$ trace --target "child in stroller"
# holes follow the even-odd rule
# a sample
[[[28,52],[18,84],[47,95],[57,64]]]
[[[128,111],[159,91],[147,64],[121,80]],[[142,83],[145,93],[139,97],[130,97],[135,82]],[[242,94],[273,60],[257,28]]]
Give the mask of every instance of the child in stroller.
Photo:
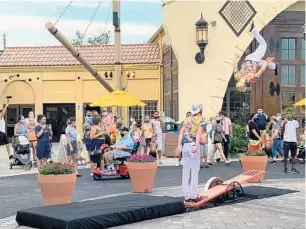
[[[21,136],[17,136],[13,137],[12,143],[14,151],[13,159],[9,162],[9,166],[11,170],[13,167],[14,166],[19,165],[17,166],[23,165],[25,170],[27,171],[31,169],[32,167],[31,155],[30,142],[29,142],[27,137],[23,135],[19,135]]]
[[[25,120],[24,116],[20,115],[18,118],[18,123],[15,125],[14,130],[14,136],[12,139],[12,143],[14,151],[13,158],[9,161],[9,166],[11,170],[15,165],[24,165],[24,169],[29,171],[32,167],[31,154],[30,143],[27,137],[28,130],[26,125],[25,124]]]
[[[101,154],[101,168],[105,168],[102,172],[100,168],[98,168],[93,172],[93,176],[94,180],[100,180],[102,176],[116,176],[120,175],[122,177],[128,177],[128,173],[127,169],[126,160],[133,154],[137,153],[138,149],[140,145],[139,140],[133,136],[133,132],[129,133],[127,128],[121,129],[122,139],[116,144],[112,146],[106,145],[107,144],[102,145],[100,150]]]

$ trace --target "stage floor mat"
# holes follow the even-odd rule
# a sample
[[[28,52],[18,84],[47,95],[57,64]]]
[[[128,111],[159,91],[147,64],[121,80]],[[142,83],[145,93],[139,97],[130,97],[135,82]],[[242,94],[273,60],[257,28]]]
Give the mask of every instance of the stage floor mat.
[[[178,214],[185,212],[185,207],[183,202],[180,198],[176,198],[165,196],[154,196],[142,194],[133,194],[103,199],[81,202],[77,202],[65,205],[49,206],[40,207],[23,210],[17,212],[16,221],[21,226],[27,226],[35,228],[44,229],[99,229],[106,228],[148,220]]]

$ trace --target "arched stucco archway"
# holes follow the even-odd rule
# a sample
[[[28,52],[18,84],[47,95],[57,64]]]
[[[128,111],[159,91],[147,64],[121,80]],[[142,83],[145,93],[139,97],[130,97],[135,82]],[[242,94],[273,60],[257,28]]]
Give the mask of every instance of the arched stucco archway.
[[[169,39],[170,40],[178,61],[179,71],[179,96],[180,120],[189,109],[192,103],[202,103],[204,106],[204,112],[206,116],[215,115],[221,108],[223,98],[233,70],[233,58],[235,54],[242,55],[253,39],[252,35],[249,31],[249,24],[238,37],[236,35],[221,16],[218,12],[227,1],[164,1],[163,8],[164,24],[164,28]],[[294,0],[276,1],[249,1],[257,12],[253,20],[258,30],[262,29],[275,17],[290,6],[298,1]],[[209,22],[216,21],[215,25],[210,24],[209,29],[209,42],[205,51],[206,61],[202,64],[196,64],[194,58],[199,49],[196,44],[195,24],[200,17],[201,11],[205,20]]]
[[[11,104],[35,104],[35,94],[33,89],[31,85],[26,82],[22,81],[13,81],[6,85],[6,87],[4,89],[2,96],[2,101],[4,105],[7,101],[7,96],[12,96],[12,98],[10,101]]]

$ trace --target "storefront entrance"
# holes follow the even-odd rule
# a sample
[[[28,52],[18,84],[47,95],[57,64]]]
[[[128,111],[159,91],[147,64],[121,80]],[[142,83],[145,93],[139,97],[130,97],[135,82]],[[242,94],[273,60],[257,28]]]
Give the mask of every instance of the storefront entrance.
[[[14,135],[14,127],[17,122],[17,120],[18,116],[22,115],[26,118],[28,117],[28,113],[31,111],[34,111],[34,104],[30,105],[16,105],[12,104],[11,106],[10,104],[7,110],[6,120],[7,126],[7,135],[9,139]]]
[[[75,104],[43,104],[43,112],[46,116],[47,120],[47,123],[52,125],[53,137],[53,141],[58,142],[60,139],[60,135],[64,133],[65,133],[65,131],[67,120],[71,117],[75,117]]]

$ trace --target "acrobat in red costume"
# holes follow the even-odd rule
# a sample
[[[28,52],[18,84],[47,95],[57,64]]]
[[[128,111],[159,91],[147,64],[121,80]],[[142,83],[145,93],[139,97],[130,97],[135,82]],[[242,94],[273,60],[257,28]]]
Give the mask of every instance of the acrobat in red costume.
[[[250,32],[252,32],[255,38],[259,45],[255,51],[251,54],[247,55],[244,61],[241,65],[241,69],[239,71],[237,64],[240,58],[237,54],[235,57],[234,70],[234,77],[237,82],[236,86],[237,90],[241,91],[245,91],[245,83],[255,83],[265,71],[268,66],[273,72],[274,70],[275,75],[278,75],[278,65],[275,61],[275,57],[269,57],[265,60],[261,59],[265,56],[267,48],[267,43],[261,35],[257,30],[252,22]],[[260,67],[259,71],[256,70]]]

